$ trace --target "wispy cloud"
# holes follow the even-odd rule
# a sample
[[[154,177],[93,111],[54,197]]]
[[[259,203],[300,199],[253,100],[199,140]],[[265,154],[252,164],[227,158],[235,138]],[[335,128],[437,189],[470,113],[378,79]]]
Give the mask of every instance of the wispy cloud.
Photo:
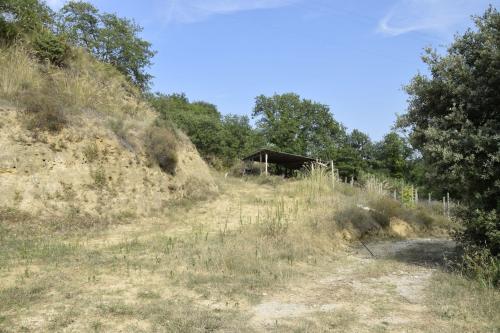
[[[377,31],[387,35],[395,36],[417,31],[423,31],[440,33],[445,34],[453,33],[459,27],[468,22],[471,14],[480,14],[492,0],[399,0],[383,18],[379,22]]]
[[[252,10],[276,8],[287,6],[300,1],[301,0],[166,0],[166,9],[165,18],[167,22],[190,23],[200,21],[214,15],[227,14],[243,11],[248,11]]]

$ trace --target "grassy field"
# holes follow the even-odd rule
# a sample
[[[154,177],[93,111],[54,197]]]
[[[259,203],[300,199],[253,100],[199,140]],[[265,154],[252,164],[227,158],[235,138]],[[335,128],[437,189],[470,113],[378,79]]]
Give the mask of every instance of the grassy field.
[[[167,212],[146,217],[123,216],[102,226],[99,222],[44,220],[12,207],[1,207],[0,212],[0,332],[76,332],[203,332],[207,331],[248,332],[260,331],[295,332],[497,332],[500,325],[500,295],[495,291],[481,288],[472,282],[448,273],[442,266],[442,254],[454,250],[445,236],[450,223],[431,209],[424,207],[406,209],[391,199],[338,183],[333,191],[331,179],[320,171],[296,181],[260,178],[239,179],[218,177],[220,193],[201,200],[183,199],[171,204]],[[362,239],[377,256],[372,257],[358,241]],[[422,237],[433,239],[409,241],[404,239]],[[53,228],[59,224],[69,225],[73,228]]]

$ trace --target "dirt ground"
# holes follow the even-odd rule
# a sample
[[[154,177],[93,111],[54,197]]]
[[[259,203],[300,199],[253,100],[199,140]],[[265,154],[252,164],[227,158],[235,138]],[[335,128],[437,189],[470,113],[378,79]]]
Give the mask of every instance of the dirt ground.
[[[445,239],[410,239],[412,240],[374,242],[366,245],[373,255],[362,245],[348,249],[341,260],[342,264],[332,271],[322,272],[321,277],[313,277],[303,284],[291,285],[285,290],[279,293],[266,296],[264,301],[253,308],[252,324],[260,331],[271,330],[280,326],[299,327],[307,320],[320,320],[324,317],[329,317],[332,321],[331,330],[336,330],[336,326],[352,332],[372,331],[395,332],[421,331],[418,327],[425,327],[428,320],[434,320],[437,327],[441,326],[438,318],[434,317],[425,303],[425,291],[432,275],[440,268],[446,255],[452,255],[455,246],[452,241]],[[441,330],[447,326],[443,323]]]

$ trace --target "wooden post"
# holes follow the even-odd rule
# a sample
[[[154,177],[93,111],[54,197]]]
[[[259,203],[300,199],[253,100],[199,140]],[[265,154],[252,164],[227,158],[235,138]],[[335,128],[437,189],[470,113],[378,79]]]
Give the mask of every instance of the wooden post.
[[[354,184],[354,178],[355,177],[351,176],[351,179],[350,184],[352,188]]]
[[[450,196],[448,191],[447,194],[447,206],[446,204],[447,212],[447,216],[449,219],[450,215]]]
[[[266,152],[265,157],[265,175],[268,176],[268,155]]]
[[[443,206],[443,215],[446,216],[446,198],[444,197],[442,198]]]
[[[430,205],[432,200],[430,191],[428,194],[428,204]]]
[[[260,175],[262,175],[262,153],[259,153],[259,165]]]
[[[397,200],[397,193],[395,189],[393,192],[393,196],[394,200]]]
[[[415,192],[415,201],[418,205],[419,200],[418,193],[418,189],[416,189]]]
[[[335,189],[335,174],[333,160],[330,162],[331,166],[331,170],[332,184],[332,189]]]

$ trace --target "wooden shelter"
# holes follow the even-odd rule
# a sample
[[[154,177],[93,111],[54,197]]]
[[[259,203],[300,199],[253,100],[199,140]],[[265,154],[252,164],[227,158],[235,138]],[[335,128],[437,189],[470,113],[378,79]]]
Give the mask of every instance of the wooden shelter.
[[[317,159],[309,157],[293,154],[275,151],[270,149],[262,149],[244,158],[243,157],[243,161],[250,162],[255,162],[264,163],[265,167],[265,173],[267,176],[269,172],[268,164],[274,164],[280,166],[287,170],[296,170],[300,169],[306,165],[312,163],[317,162]]]

